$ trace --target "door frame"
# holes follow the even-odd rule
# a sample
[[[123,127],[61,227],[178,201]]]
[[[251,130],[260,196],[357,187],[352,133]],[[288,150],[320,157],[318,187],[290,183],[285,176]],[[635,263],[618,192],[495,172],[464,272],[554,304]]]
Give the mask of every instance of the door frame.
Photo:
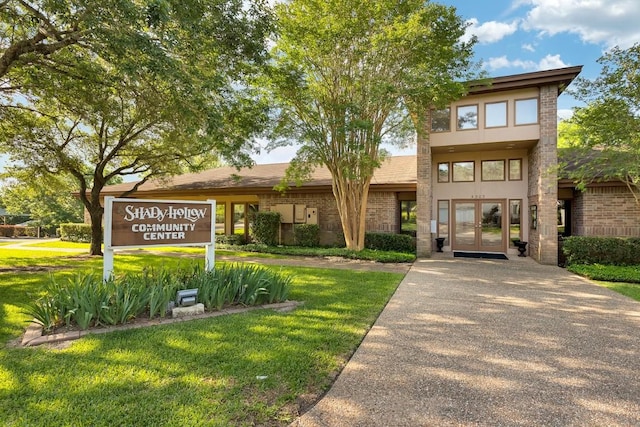
[[[451,237],[450,242],[452,251],[491,252],[507,253],[509,219],[508,210],[509,208],[508,199],[490,198],[485,199],[452,199],[450,211]],[[501,203],[501,213],[502,245],[499,247],[482,247],[482,203]],[[475,205],[474,216],[475,241],[472,246],[466,245],[457,245],[456,240],[456,203],[472,203]]]

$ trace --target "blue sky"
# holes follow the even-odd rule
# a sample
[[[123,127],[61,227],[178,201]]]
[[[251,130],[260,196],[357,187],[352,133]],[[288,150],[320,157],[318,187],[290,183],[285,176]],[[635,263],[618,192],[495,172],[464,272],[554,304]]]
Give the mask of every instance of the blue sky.
[[[640,0],[435,0],[440,3],[456,7],[459,15],[470,24],[467,34],[474,34],[479,38],[475,50],[476,60],[482,61],[484,70],[493,77],[579,65],[584,65],[581,77],[594,78],[600,74],[600,67],[596,60],[612,46],[629,47],[640,40]],[[283,147],[268,153],[264,152],[253,157],[259,163],[285,162],[290,160],[296,151],[294,147]],[[566,117],[577,102],[567,94],[562,94],[558,100],[559,116]],[[392,150],[395,154],[414,154],[414,148],[402,151]]]

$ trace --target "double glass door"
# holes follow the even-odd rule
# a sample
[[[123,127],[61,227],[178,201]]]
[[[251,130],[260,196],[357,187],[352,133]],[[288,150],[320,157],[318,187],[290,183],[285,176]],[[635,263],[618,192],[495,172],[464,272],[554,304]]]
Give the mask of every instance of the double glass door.
[[[506,252],[506,218],[504,214],[505,206],[505,200],[486,200],[453,200],[452,245],[452,250],[459,250],[489,252]]]

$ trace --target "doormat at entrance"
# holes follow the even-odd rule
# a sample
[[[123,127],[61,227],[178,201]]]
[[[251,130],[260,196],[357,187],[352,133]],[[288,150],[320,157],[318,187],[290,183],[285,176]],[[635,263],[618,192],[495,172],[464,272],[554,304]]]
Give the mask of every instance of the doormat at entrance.
[[[487,259],[491,259],[508,260],[507,256],[503,254],[499,253],[474,252],[466,252],[454,251],[454,257],[478,258]]]

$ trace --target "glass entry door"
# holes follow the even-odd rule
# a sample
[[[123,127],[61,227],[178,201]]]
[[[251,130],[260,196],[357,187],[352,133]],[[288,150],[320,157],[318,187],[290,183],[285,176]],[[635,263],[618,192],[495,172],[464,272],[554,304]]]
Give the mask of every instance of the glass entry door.
[[[452,222],[453,228],[452,250],[460,250],[490,252],[506,252],[506,229],[504,211],[505,201],[501,200],[454,200],[452,212],[454,217]]]

